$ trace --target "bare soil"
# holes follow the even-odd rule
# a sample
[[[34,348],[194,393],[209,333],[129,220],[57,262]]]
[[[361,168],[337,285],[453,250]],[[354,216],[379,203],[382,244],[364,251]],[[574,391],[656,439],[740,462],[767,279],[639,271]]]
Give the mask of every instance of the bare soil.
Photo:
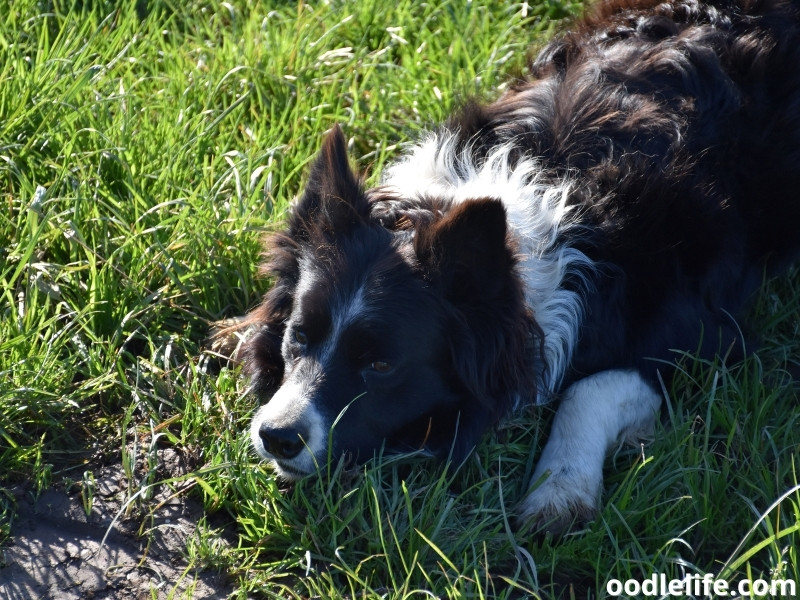
[[[34,499],[30,485],[21,485],[11,490],[16,501],[17,513],[11,528],[11,539],[0,550],[0,597],[4,600],[56,599],[60,600],[109,599],[132,600],[160,598],[225,598],[232,592],[232,586],[223,573],[191,569],[186,554],[186,541],[195,534],[197,521],[206,513],[198,501],[165,485],[159,486],[147,504],[149,508],[138,515],[125,515],[126,483],[121,464],[112,464],[95,471],[95,487],[88,516],[81,493],[56,486]],[[177,451],[166,449],[158,451],[159,469],[172,478],[185,468]]]

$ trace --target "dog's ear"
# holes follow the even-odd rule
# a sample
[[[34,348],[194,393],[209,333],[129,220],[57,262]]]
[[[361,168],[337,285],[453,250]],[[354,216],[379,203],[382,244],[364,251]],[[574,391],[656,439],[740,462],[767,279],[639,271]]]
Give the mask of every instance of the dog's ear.
[[[533,347],[542,335],[526,303],[524,286],[515,267],[517,261],[513,244],[507,238],[506,212],[502,202],[491,199],[476,199],[457,204],[440,219],[420,226],[414,240],[414,249],[419,262],[422,276],[447,299],[453,308],[448,326],[454,328],[449,338],[452,363],[459,380],[477,404],[468,402],[461,406],[462,431],[477,431],[508,409],[520,398],[534,397],[536,389],[536,369],[531,361]]]
[[[429,280],[441,286],[446,297],[457,306],[479,306],[484,302],[489,302],[504,291],[509,274],[515,261],[506,239],[507,226],[505,209],[500,201],[488,199],[466,201],[456,206],[442,219],[418,230],[414,242],[415,252]]]
[[[369,214],[369,208],[361,180],[349,165],[346,140],[340,127],[336,125],[327,136],[320,152],[314,161],[310,170],[307,186],[302,196],[294,208],[289,224],[291,235],[297,239],[308,239],[313,232],[319,232],[329,239],[349,232],[358,225],[366,222]]]

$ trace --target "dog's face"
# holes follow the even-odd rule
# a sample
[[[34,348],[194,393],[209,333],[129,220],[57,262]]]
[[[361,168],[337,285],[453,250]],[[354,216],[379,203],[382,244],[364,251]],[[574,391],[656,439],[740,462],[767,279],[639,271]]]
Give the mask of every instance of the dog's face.
[[[442,213],[433,210],[411,223],[407,214],[394,214],[401,203],[371,203],[348,165],[343,137],[337,129],[330,135],[312,169],[308,186],[290,217],[288,231],[273,238],[269,272],[278,278],[263,305],[250,316],[259,328],[245,347],[245,362],[255,391],[269,401],[253,417],[251,436],[256,451],[275,465],[280,475],[292,479],[311,473],[332,459],[366,460],[381,448],[391,451],[425,450],[438,455],[462,457],[525,385],[530,391],[532,373],[523,373],[519,360],[508,360],[506,351],[526,355],[520,346],[530,344],[531,331],[519,331],[527,316],[506,239],[505,211],[500,203],[486,199],[467,202]]]
[[[415,450],[432,441],[425,437],[437,414],[436,431],[453,428],[453,424],[440,421],[456,409],[462,392],[450,369],[439,303],[401,255],[401,248],[375,231],[366,231],[355,249],[345,242],[323,251],[329,261],[313,255],[300,257],[300,276],[295,290],[292,309],[282,336],[280,354],[284,364],[284,379],[276,394],[257,412],[252,425],[253,444],[262,456],[273,460],[284,476],[305,475],[327,461],[329,446],[337,454],[344,452],[363,459],[384,443],[392,449]],[[353,256],[364,258],[354,264]]]

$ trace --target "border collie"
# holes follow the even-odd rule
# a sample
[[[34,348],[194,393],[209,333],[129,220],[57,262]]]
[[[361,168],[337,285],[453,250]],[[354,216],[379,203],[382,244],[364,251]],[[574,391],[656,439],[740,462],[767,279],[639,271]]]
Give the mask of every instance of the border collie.
[[[252,444],[283,478],[294,479],[313,473],[333,456],[364,461],[381,448],[390,451],[424,450],[436,456],[463,459],[485,431],[520,405],[560,402],[551,431],[518,514],[524,520],[566,524],[575,518],[590,518],[598,507],[605,453],[619,440],[650,431],[662,401],[658,377],[669,377],[678,350],[736,360],[746,351],[736,321],[765,277],[787,267],[800,251],[800,1],[788,0],[615,0],[595,6],[571,31],[549,43],[530,66],[530,75],[490,104],[469,103],[386,170],[379,186],[368,190],[349,165],[345,138],[337,126],[328,134],[283,232],[270,237],[264,273],[275,280],[260,306],[220,334],[226,339],[249,332],[237,353],[257,395],[266,402],[252,419]]]

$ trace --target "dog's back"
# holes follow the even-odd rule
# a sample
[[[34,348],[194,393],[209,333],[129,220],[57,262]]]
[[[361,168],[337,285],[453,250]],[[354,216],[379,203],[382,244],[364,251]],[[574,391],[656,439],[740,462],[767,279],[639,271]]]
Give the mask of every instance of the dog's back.
[[[484,169],[501,155],[506,172],[534,171],[539,184],[551,190],[565,190],[566,210],[550,216],[545,226],[561,226],[555,240],[537,231],[526,234],[539,249],[544,241],[562,251],[557,260],[568,266],[556,286],[562,295],[575,291],[583,298],[581,329],[559,339],[557,346],[570,352],[558,362],[586,375],[614,364],[653,373],[660,360],[671,360],[673,349],[695,349],[704,331],[710,332],[700,350],[706,355],[733,345],[741,334],[729,315],[739,313],[765,273],[778,271],[797,256],[800,219],[800,5],[796,2],[663,2],[634,0],[599,3],[575,30],[548,45],[533,62],[531,79],[518,84],[491,105],[470,104],[429,140],[388,172],[386,183],[402,195],[431,193],[458,198],[495,189],[501,198],[505,192],[496,181],[484,186]],[[542,204],[532,199],[519,211],[520,190],[513,190],[504,197],[512,224],[522,233],[531,220],[543,216]],[[542,303],[542,281],[530,281],[532,304]],[[586,257],[600,272],[587,278],[587,265]],[[564,248],[572,249],[572,270],[564,260]],[[503,178],[495,164],[487,170]]]

